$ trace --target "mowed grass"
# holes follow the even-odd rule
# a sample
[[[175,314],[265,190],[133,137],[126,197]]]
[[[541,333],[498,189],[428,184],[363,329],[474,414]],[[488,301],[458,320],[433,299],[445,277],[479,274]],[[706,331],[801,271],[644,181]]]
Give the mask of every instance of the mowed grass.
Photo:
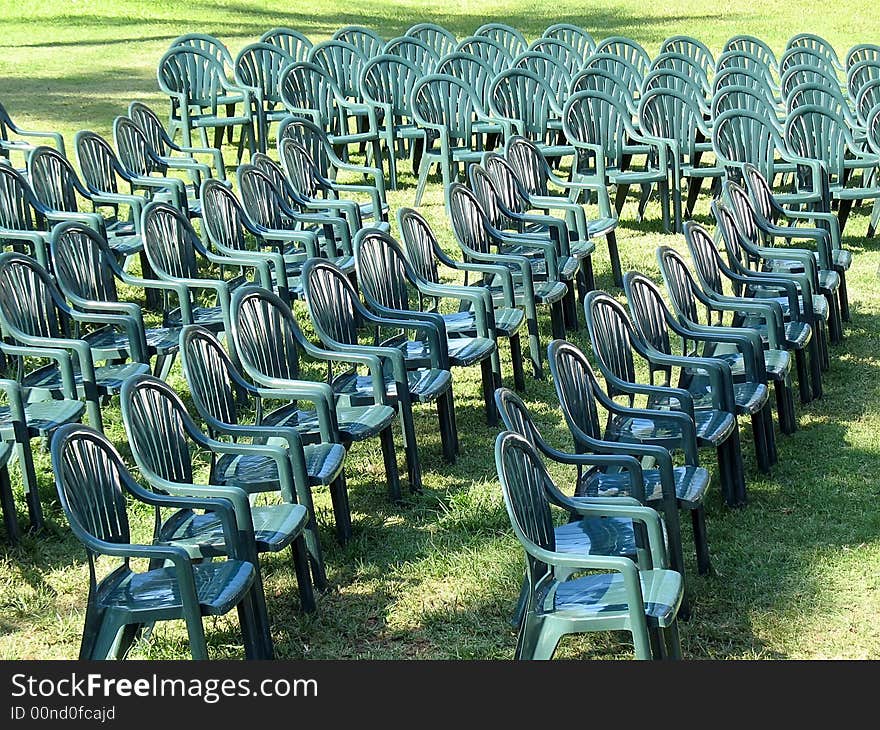
[[[825,398],[798,409],[799,431],[791,437],[778,436],[779,462],[769,477],[758,473],[746,424],[743,435],[750,505],[734,511],[722,505],[715,480],[708,502],[708,525],[714,571],[708,578],[695,575],[689,532],[684,536],[694,617],[682,627],[683,651],[687,658],[877,658],[880,654],[880,627],[875,620],[880,604],[880,513],[877,509],[880,442],[880,296],[877,291],[878,246],[863,238],[868,217],[858,210],[848,223],[846,243],[856,254],[849,280],[853,317],[843,344],[832,348],[832,368],[825,378]],[[316,615],[299,614],[294,574],[287,553],[262,560],[277,656],[286,658],[510,658],[516,634],[508,623],[522,575],[522,553],[510,530],[495,474],[492,447],[497,431],[485,425],[477,372],[456,372],[455,387],[461,454],[455,466],[443,463],[433,410],[416,409],[425,491],[396,506],[387,502],[379,445],[358,444],[347,461],[355,537],[344,549],[335,542],[328,493],[315,494],[331,589],[320,597]],[[167,104],[157,91],[154,67],[171,39],[184,32],[212,32],[234,52],[272,26],[287,25],[322,40],[343,24],[366,24],[390,38],[420,20],[441,22],[462,37],[489,19],[512,23],[533,39],[551,22],[574,21],[601,37],[623,33],[638,40],[653,54],[664,37],[681,32],[699,37],[717,52],[732,33],[757,33],[779,52],[796,31],[815,31],[832,41],[842,56],[853,43],[880,40],[880,21],[867,3],[738,3],[733,6],[679,0],[651,6],[632,0],[585,9],[579,2],[352,2],[343,6],[321,0],[296,11],[289,2],[120,2],[114,4],[71,0],[1,6],[0,102],[25,126],[61,130],[72,154],[73,133],[82,128],[109,135],[112,121],[133,98],[148,101],[164,113]],[[48,529],[11,550],[3,544],[0,573],[0,658],[75,658],[89,581],[84,551],[70,533],[56,498],[48,455],[37,449],[36,458]],[[624,266],[659,278],[653,251],[662,244],[683,248],[682,238],[661,233],[655,204],[644,223],[636,223],[632,199],[623,210],[618,234]],[[547,437],[561,447],[571,446],[549,382],[529,379],[525,396]],[[573,658],[625,658],[632,655],[627,634],[564,640],[558,656]],[[179,623],[159,625],[149,642],[134,647],[132,657],[165,659],[189,656],[185,633]],[[243,656],[235,617],[206,622],[212,657]],[[435,180],[421,208],[449,250],[455,247]],[[106,432],[131,462],[116,400],[105,411]],[[606,247],[600,241],[594,263],[598,285],[614,293]],[[389,193],[392,209],[413,203],[414,178],[404,174],[400,191]],[[149,539],[152,515],[145,509],[130,510],[137,539]],[[572,473],[553,468],[561,487],[571,490]],[[183,393],[187,388],[177,365],[169,380]],[[708,199],[701,199],[696,217],[708,223]],[[504,349],[502,363],[509,377],[509,353]],[[549,342],[549,322],[543,322],[542,338]],[[584,332],[569,337],[585,347]],[[714,461],[708,452],[702,462],[711,469]],[[19,489],[20,518],[26,520]]]

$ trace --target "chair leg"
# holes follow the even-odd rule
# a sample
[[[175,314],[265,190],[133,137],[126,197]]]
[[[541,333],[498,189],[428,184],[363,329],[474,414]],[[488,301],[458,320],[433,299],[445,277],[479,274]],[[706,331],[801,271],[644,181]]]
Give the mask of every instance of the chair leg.
[[[564,326],[567,331],[577,331],[578,327],[578,319],[576,299],[575,283],[574,279],[567,282],[567,291],[562,303]]]
[[[520,334],[517,332],[510,336],[509,340],[513,374],[514,378],[514,387],[516,391],[521,393],[525,391],[525,379],[522,354]]]
[[[670,626],[663,630],[665,640],[667,649],[667,658],[673,660],[681,660],[681,654],[680,637],[679,633],[678,622],[676,619]]]
[[[551,328],[554,339],[566,339],[565,316],[562,300],[551,304]]]
[[[15,445],[15,451],[22,477],[31,531],[40,531],[44,526],[44,521],[42,507],[39,494],[30,441],[27,433],[23,433]],[[46,438],[44,443],[47,449],[51,438],[51,433]]]
[[[794,402],[790,378],[782,380],[778,380],[774,382],[774,386],[780,430],[786,435],[790,435],[796,432],[797,428],[797,421],[794,409]]]
[[[452,420],[450,412],[452,405],[452,392],[451,387],[447,392],[441,395],[437,400],[437,406],[442,448],[445,460],[451,464],[455,464],[457,451],[456,444],[457,438],[454,431],[455,427]]]
[[[778,463],[778,452],[772,414],[772,406],[769,399],[761,411],[763,419],[766,437],[766,443],[769,463],[771,467]]]
[[[494,427],[498,422],[498,415],[494,399],[494,393],[496,384],[496,380],[492,362],[490,358],[484,358],[481,362],[482,389],[486,415],[487,424]]]
[[[637,627],[632,627],[632,633],[636,659],[643,660],[649,660],[652,658],[651,643],[648,631],[639,630]]]
[[[304,536],[300,534],[291,545],[292,556],[297,580],[302,611],[306,613],[311,613],[316,610],[316,606],[311,575],[310,572],[308,554],[306,548]]]
[[[389,495],[389,499],[394,502],[401,502],[402,496],[392,427],[389,425],[380,433],[380,437]]]
[[[521,625],[526,607],[528,596],[529,587],[528,580],[524,578],[515,608],[510,620],[511,625],[515,627]]]
[[[821,336],[821,332],[814,332],[814,337],[810,344],[809,363],[810,367],[811,385],[813,399],[818,399],[822,398],[823,394],[821,367],[822,360],[821,351],[821,346],[818,338]]]
[[[711,563],[708,544],[708,540],[705,519],[705,508],[701,505],[691,510],[691,514],[696,552],[698,571],[699,575],[708,575],[711,569]]]
[[[670,568],[679,572],[682,576],[683,585],[685,580],[685,571],[678,504],[676,499],[667,497],[663,503],[663,513],[667,534],[670,564]],[[689,617],[689,605],[686,590],[680,611],[684,611],[684,616]]]
[[[404,451],[406,458],[410,492],[421,492],[422,488],[421,469],[415,433],[414,418],[411,402],[407,399],[398,395],[398,412],[401,423]],[[399,393],[409,386],[405,383],[397,383]]]
[[[414,204],[417,208],[420,204],[426,187],[429,171],[431,164],[427,158],[422,158],[419,168],[418,179]]]
[[[268,658],[263,656],[265,649],[263,637],[261,637],[253,603],[248,597],[244,597],[238,604],[237,609],[246,659],[253,660]]]
[[[337,538],[340,545],[345,545],[351,537],[352,531],[351,514],[346,481],[344,473],[341,473],[337,479],[330,485],[330,492],[335,519]]]
[[[618,246],[616,239],[616,235],[615,231],[609,231],[606,236],[611,264],[613,277],[615,286],[619,288],[623,288],[622,270]]]
[[[518,636],[514,658],[518,660],[531,660],[536,658],[535,653],[538,641],[540,637],[543,624],[543,620],[534,614],[534,612],[529,609],[527,597],[526,606]]]
[[[838,292],[840,310],[842,319],[847,322],[851,321],[851,318],[845,272],[842,268],[836,268],[840,277],[840,286]]]
[[[625,201],[629,189],[629,185],[618,184],[615,197],[615,210],[618,216],[619,216]]]
[[[539,635],[531,658],[534,660],[551,660],[554,654],[560,638],[558,632],[548,627],[545,622]]]
[[[14,546],[19,543],[21,534],[17,518],[15,505],[7,466],[3,466],[0,470],[0,509],[2,509],[2,513],[4,525],[9,542]]]
[[[695,207],[704,178],[700,177],[691,177],[689,181],[687,199],[684,213],[687,218],[691,218]]]
[[[800,349],[795,351],[796,366],[801,403],[809,403],[812,399],[812,393],[807,365],[807,355],[805,349]]]
[[[765,419],[764,409],[751,415],[751,420],[756,457],[759,469],[764,473],[769,473],[772,466],[768,441],[773,438],[773,430],[768,431]]]
[[[648,626],[648,635],[650,647],[651,658],[656,661],[664,660],[666,656],[666,650],[662,630],[657,626]]]
[[[527,324],[529,335],[529,352],[533,367],[533,377],[537,379],[543,379],[542,358],[540,347],[539,332],[537,317],[527,314]]]

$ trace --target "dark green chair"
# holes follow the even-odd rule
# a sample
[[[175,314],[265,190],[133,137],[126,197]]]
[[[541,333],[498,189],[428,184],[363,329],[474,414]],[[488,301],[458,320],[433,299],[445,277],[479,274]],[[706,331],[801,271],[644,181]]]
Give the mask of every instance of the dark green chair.
[[[305,35],[298,31],[284,27],[276,27],[264,32],[259,41],[277,46],[285,52],[293,59],[297,61],[306,61],[313,44]]]
[[[498,422],[492,394],[502,381],[494,330],[494,310],[486,305],[485,300],[478,292],[468,291],[461,287],[439,286],[421,278],[407,260],[397,241],[383,231],[368,228],[360,231],[355,239],[355,261],[360,291],[369,309],[379,316],[426,323],[434,327],[445,342],[450,367],[469,367],[478,363],[481,367],[483,396],[487,421],[492,426]],[[459,302],[469,302],[474,312],[478,336],[463,336],[448,331],[443,317],[437,312],[424,311],[420,306],[423,296],[438,298],[451,298]],[[428,367],[431,363],[431,344],[420,332],[412,340],[403,335],[389,340],[382,344],[396,346],[404,351],[408,368]]]
[[[332,380],[333,389],[343,401],[352,405],[388,402],[396,405],[401,422],[411,490],[420,491],[422,487],[421,466],[416,438],[412,404],[436,402],[440,435],[444,456],[448,462],[454,463],[459,448],[447,343],[434,324],[374,314],[364,306],[349,279],[333,263],[311,258],[304,267],[303,274],[304,298],[316,335],[324,347],[341,354],[365,355],[373,358],[371,366],[381,368],[384,398],[377,399],[375,377],[361,377],[354,368],[340,374]],[[382,330],[386,332],[413,331],[429,344],[425,366],[408,369],[404,349],[392,341],[380,339]],[[368,333],[375,344],[361,344],[360,340]]]
[[[544,38],[551,38],[560,40],[568,44],[573,48],[585,59],[595,50],[596,42],[592,35],[580,26],[568,23],[557,23],[547,27],[541,36]]]
[[[30,442],[34,428],[28,424],[25,396],[20,385],[14,379],[0,379],[0,391],[6,395],[6,403],[0,407],[0,472],[0,510],[9,543],[14,546],[18,544],[21,536],[10,478],[9,466],[12,459],[17,458],[21,472],[30,523],[30,530],[35,531],[40,530],[44,526],[42,509],[39,496]],[[78,415],[67,422],[78,420]]]
[[[270,638],[265,624],[258,619],[254,605],[255,568],[241,542],[231,502],[220,498],[169,496],[144,489],[132,477],[115,448],[104,436],[84,426],[68,425],[59,430],[51,449],[54,476],[61,504],[74,535],[85,545],[90,569],[88,600],[79,658],[91,660],[123,657],[143,627],[158,621],[180,619],[185,621],[192,659],[208,659],[203,617],[222,615],[238,607],[246,655],[250,658],[269,658],[265,648]],[[175,516],[214,523],[217,536],[228,544],[228,559],[207,562],[195,560],[184,547],[172,544],[132,544],[126,501],[128,497],[156,509],[178,509]],[[122,559],[122,564],[100,581],[96,577],[96,560],[101,554]],[[134,559],[150,560],[150,569],[137,573],[130,562]],[[205,514],[197,516],[194,510],[206,510]]]
[[[239,53],[235,60],[234,71],[236,83],[247,92],[256,118],[257,139],[256,144],[258,150],[265,153],[267,149],[270,123],[279,121],[287,115],[279,90],[279,82],[282,70],[294,60],[285,50],[276,45],[260,42],[247,45]]]
[[[444,56],[455,51],[457,40],[454,34],[447,29],[439,25],[428,22],[413,24],[405,33],[406,36],[416,38],[422,41],[435,51],[438,57],[442,58]]]
[[[528,43],[522,33],[516,29],[508,25],[497,22],[489,22],[478,27],[474,32],[474,36],[485,37],[497,41],[506,51],[512,58],[527,50]]]
[[[20,138],[51,139],[54,143],[56,149],[63,155],[65,151],[63,136],[59,133],[54,132],[26,130],[14,122],[4,106],[0,103],[0,157],[12,165],[12,152],[21,152],[25,162],[29,155],[37,145]]]
[[[557,541],[547,491],[556,489],[532,446],[517,434],[506,432],[498,436],[495,447],[496,466],[511,525],[526,554],[527,600],[514,655],[518,659],[551,659],[561,638],[567,634],[593,631],[626,630],[632,633],[637,659],[680,657],[677,620],[684,591],[681,574],[666,568],[664,545],[655,536],[651,546],[654,569],[642,570],[628,557],[571,553],[563,550]],[[590,575],[574,578],[567,576],[590,570]]]

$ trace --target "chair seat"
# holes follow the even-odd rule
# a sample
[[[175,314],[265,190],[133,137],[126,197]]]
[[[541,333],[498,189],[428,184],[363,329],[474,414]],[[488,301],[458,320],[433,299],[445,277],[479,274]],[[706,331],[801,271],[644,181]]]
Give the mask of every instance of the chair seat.
[[[116,329],[105,328],[84,337],[92,349],[106,353],[118,353],[118,356],[126,356],[130,351],[130,343],[127,334]],[[179,351],[179,338],[180,328],[166,327],[145,329],[145,336],[148,355],[157,354],[169,354]]]
[[[406,371],[411,398],[420,402],[429,402],[435,400],[450,389],[452,382],[451,373],[447,370],[432,368],[421,368]],[[348,372],[334,379],[333,388],[335,392],[348,399],[351,405],[362,405],[374,401],[372,378],[355,372]],[[396,382],[391,375],[385,374],[385,389],[387,397],[395,402],[397,397]]]
[[[223,317],[223,311],[221,306],[194,306],[192,309],[193,323],[204,327],[215,333],[224,329],[225,325]],[[167,323],[171,328],[182,327],[184,324],[180,309],[176,309],[168,313],[167,318]]]
[[[142,239],[139,235],[135,234],[113,235],[108,232],[108,245],[113,252],[119,256],[129,256],[143,251],[144,247]]]
[[[85,409],[85,403],[79,400],[67,399],[51,400],[37,401],[25,405],[25,416],[29,432],[33,435],[45,436],[62,425],[77,422],[81,419]],[[8,406],[1,406],[0,411],[0,433],[4,433],[7,429],[11,430],[11,413]]]
[[[447,338],[447,343],[450,365],[466,367],[486,359],[495,349],[495,344],[491,339],[480,337],[463,337]],[[408,364],[412,363],[417,367],[430,367],[432,353],[429,342],[420,340],[407,340],[395,346],[403,351]]]
[[[841,249],[832,249],[831,254],[832,262],[833,266],[838,267],[843,270],[849,270],[852,263],[852,251]]]
[[[130,617],[144,615],[146,620],[153,621],[183,617],[183,606],[177,578],[174,569],[169,567],[152,570],[142,573],[127,572],[109,591],[99,593],[101,606],[115,613]],[[237,605],[250,588],[255,578],[255,569],[251,563],[237,560],[225,560],[192,565],[198,599],[202,615],[222,615]]]
[[[495,326],[496,333],[501,336],[509,337],[518,330],[525,318],[524,312],[520,309],[503,307],[494,310]],[[470,311],[442,314],[448,334],[471,336],[476,336],[476,323],[474,313]]]
[[[606,217],[588,221],[588,232],[591,238],[604,235],[616,229],[618,223],[618,219],[613,217]]]
[[[579,261],[591,255],[595,252],[595,245],[592,240],[585,240],[587,241],[577,239],[569,241],[569,250],[572,257]]]
[[[539,304],[554,304],[560,301],[566,296],[567,286],[562,282],[535,281],[534,285],[535,301]],[[502,285],[493,283],[487,287],[493,297],[493,302],[505,303],[504,292]],[[515,283],[514,290],[514,300],[515,304],[520,305],[525,301],[522,285]]]
[[[679,426],[664,420],[663,423],[658,423],[653,419],[620,415],[616,415],[611,419],[610,432],[626,440],[647,441],[662,440],[677,440],[683,436]],[[697,440],[715,445],[724,441],[736,427],[736,418],[730,412],[708,409],[695,409],[694,418]],[[662,401],[657,411],[659,415],[671,412],[667,409],[664,410]],[[655,405],[652,398],[649,407]],[[611,440],[620,440],[618,437]]]
[[[734,398],[738,414],[751,415],[761,410],[769,398],[769,391],[766,384],[749,381],[741,381],[733,383]],[[698,389],[691,387],[687,390],[693,394],[695,408],[703,409],[712,407],[712,393],[707,381],[702,388]]]
[[[775,287],[762,287],[755,287],[753,291],[756,297],[760,299],[768,299],[778,302],[782,308],[783,314],[786,318],[791,317],[791,307],[788,297],[774,295],[780,290]],[[828,313],[828,300],[822,295],[813,295],[812,299],[813,308],[815,315],[823,319],[827,319]],[[798,296],[798,308],[803,312],[803,297]]]
[[[274,459],[260,455],[240,455],[226,454],[219,458],[214,468],[213,483],[237,486],[250,493],[268,491],[277,489],[279,484],[277,466]],[[343,468],[346,452],[342,445],[321,443],[305,446],[304,452],[310,485],[328,485],[339,476]]]
[[[793,321],[784,322],[784,335],[787,344],[797,349],[803,349],[812,340],[812,329],[808,323]],[[763,321],[759,321],[746,318],[743,325],[758,331],[765,343],[767,341],[767,326]]]
[[[605,573],[581,577],[556,584],[555,594],[541,602],[539,613],[561,619],[575,621],[581,620],[612,621],[616,619],[625,621],[629,615],[626,591],[622,573]],[[683,585],[681,575],[673,570],[645,570],[639,572],[645,613],[650,623],[663,627],[669,626],[674,622],[683,594]]]
[[[699,466],[687,465],[673,467],[673,475],[676,496],[679,501],[687,505],[697,505],[701,503],[710,481],[710,476],[707,470]],[[600,471],[592,471],[584,475],[579,486],[578,493],[588,497],[605,496],[631,496],[629,475],[624,472],[607,473]],[[643,482],[646,502],[654,502],[662,500],[661,472],[657,469],[645,469],[643,473]]]
[[[802,264],[798,261],[783,259],[772,259],[767,262],[767,267],[771,272],[803,273],[804,269]],[[818,272],[819,285],[821,289],[829,291],[838,291],[840,284],[840,276],[838,272],[832,270],[820,269]],[[818,259],[818,255],[814,254],[814,258]]]
[[[618,517],[608,518],[593,517],[583,519],[565,524],[554,529],[556,551],[563,553],[626,556],[635,556],[637,551],[632,520]]]
[[[339,432],[345,442],[360,441],[378,434],[390,425],[395,420],[396,410],[389,405],[365,405],[347,407],[338,405],[336,409]],[[316,411],[300,409],[291,404],[275,410],[264,416],[262,423],[269,425],[289,426],[296,427],[306,438],[319,439],[319,423]]]
[[[195,557],[218,555],[227,552],[221,521],[215,513],[196,514],[190,510],[181,510],[170,517],[160,530],[160,541],[185,547]],[[306,508],[300,504],[285,503],[268,506],[251,506],[254,535],[258,552],[279,552],[292,543],[302,532],[309,518]]]
[[[119,391],[126,380],[136,375],[149,373],[149,365],[145,363],[134,362],[126,364],[95,366],[95,376],[98,388],[107,393],[115,393]],[[63,379],[60,371],[56,365],[49,365],[38,369],[25,376],[22,381],[24,386],[51,391],[61,391],[63,387]],[[84,395],[82,376],[81,370],[74,369],[74,378],[77,389],[80,395]]]

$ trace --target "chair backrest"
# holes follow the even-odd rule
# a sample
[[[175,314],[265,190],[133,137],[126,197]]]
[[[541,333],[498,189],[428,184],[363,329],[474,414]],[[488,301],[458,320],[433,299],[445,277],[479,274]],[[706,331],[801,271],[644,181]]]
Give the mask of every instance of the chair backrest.
[[[455,36],[451,31],[436,24],[427,22],[413,25],[405,32],[405,36],[416,38],[422,41],[432,48],[439,58],[455,51],[457,41]]]
[[[475,36],[483,36],[498,41],[512,58],[528,49],[528,43],[521,32],[507,25],[495,22],[491,22],[480,26],[474,33]]]
[[[434,73],[440,59],[435,50],[422,40],[407,36],[403,36],[389,40],[385,45],[382,51],[382,55],[390,55],[402,58],[410,62],[422,74]]]
[[[114,120],[113,133],[118,159],[128,174],[135,176],[147,176],[154,172],[164,172],[164,167],[157,160],[148,138],[141,128],[131,119],[125,116],[119,116]]]
[[[851,128],[856,128],[859,124],[851,106],[838,86],[829,86],[824,83],[804,82],[792,87],[786,99],[786,105],[789,112],[798,107],[811,104],[824,107],[842,119]]]
[[[242,251],[247,249],[245,227],[243,221],[245,214],[241,203],[233,191],[220,181],[209,179],[204,181],[200,189],[200,198],[202,205],[202,218],[204,230],[209,240],[216,247]]]
[[[880,155],[880,103],[873,108],[868,116],[865,127],[867,141],[871,150],[875,154]]]
[[[611,36],[603,39],[597,43],[595,53],[608,53],[616,55],[632,63],[642,77],[648,72],[650,65],[650,57],[646,50],[635,40],[621,36]]]
[[[448,195],[449,201],[447,209],[456,239],[467,257],[469,251],[475,251],[481,253],[489,253],[491,246],[491,239],[486,228],[487,223],[486,214],[475,194],[465,186],[459,183],[453,183],[450,187]]]
[[[583,64],[585,59],[581,53],[576,50],[573,46],[562,40],[557,38],[544,38],[537,39],[530,44],[528,51],[544,53],[560,62],[565,68],[570,78],[580,69]]]
[[[686,35],[674,35],[664,40],[660,48],[661,54],[669,52],[682,54],[691,58],[701,67],[708,79],[714,72],[715,66],[715,59],[708,46],[697,39]]]
[[[495,74],[511,66],[513,61],[513,55],[498,40],[485,36],[472,36],[464,39],[457,44],[456,51],[468,53],[476,56],[490,65]]]
[[[756,90],[766,97],[771,105],[776,105],[776,94],[765,73],[753,67],[749,68],[732,65],[718,71],[713,81],[713,93],[717,95],[722,89],[728,86],[745,86]]]
[[[592,35],[582,28],[573,24],[565,23],[559,23],[549,26],[545,30],[542,37],[561,40],[573,48],[579,54],[581,58],[585,59],[595,50],[596,42]]]
[[[393,310],[409,310],[414,307],[409,303],[412,290],[410,283],[416,278],[398,242],[388,233],[376,228],[365,228],[357,233],[354,243],[355,263],[359,288],[368,304],[376,304]],[[415,292],[415,302],[419,293]]]
[[[815,49],[803,46],[788,47],[780,58],[779,63],[779,70],[780,76],[784,76],[786,71],[793,66],[804,65],[810,66],[827,71],[836,75],[833,64],[828,56],[820,51]]]
[[[661,70],[671,71],[684,76],[698,89],[703,99],[708,99],[711,94],[711,85],[703,68],[693,57],[680,53],[668,51],[657,55],[652,62],[650,69],[643,82],[643,91],[648,88],[649,79],[654,72]]]
[[[264,102],[281,103],[279,84],[281,74],[285,67],[295,60],[285,51],[280,47],[267,43],[261,42],[247,45],[239,53],[235,60],[234,69],[235,78],[237,83],[257,92]]]
[[[759,169],[755,166],[747,163],[743,167],[743,178],[751,200],[756,209],[762,216],[766,220],[773,220],[773,207],[774,198],[772,190],[766,179]]]
[[[159,116],[148,106],[142,102],[132,101],[128,109],[128,115],[146,135],[152,147],[159,156],[167,156],[170,151],[169,145],[171,140]]]
[[[145,207],[142,218],[144,249],[153,270],[175,278],[199,278],[199,269],[198,262],[203,250],[199,237],[184,213],[165,203],[153,202]]]
[[[781,132],[781,126],[776,118],[777,108],[775,100],[768,95],[768,90],[760,86],[734,85],[722,85],[713,96],[710,109],[711,116],[714,121],[726,111],[737,110],[744,110],[758,113],[773,123],[777,130]]]
[[[420,278],[435,283],[440,282],[435,251],[439,248],[439,244],[427,220],[416,210],[404,207],[398,210],[398,224],[406,249],[407,257],[411,265]]]
[[[857,62],[848,68],[847,75],[847,88],[849,93],[850,99],[857,100],[861,91],[865,85],[880,78],[880,60],[865,59]]]
[[[515,392],[505,387],[498,387],[495,392],[495,400],[504,428],[519,435],[533,446],[536,446],[536,437],[540,439],[541,435],[525,403]]]
[[[79,131],[75,137],[75,145],[76,157],[83,179],[90,190],[99,193],[116,193],[123,192],[119,180],[122,172],[121,165],[114,151],[110,145],[104,138],[93,132],[87,131]]]
[[[669,247],[663,246],[657,248],[656,255],[657,259],[670,303],[679,321],[686,326],[689,323],[700,324],[700,310],[699,303],[694,293],[700,288],[682,255],[677,251]]]
[[[82,187],[71,162],[63,155],[53,148],[41,146],[33,150],[28,159],[28,173],[33,193],[42,205],[51,210],[74,212],[78,211],[77,193]],[[4,203],[4,208],[9,203]]]
[[[49,272],[33,258],[16,252],[0,253],[0,318],[4,329],[12,327],[30,337],[53,338],[70,338],[70,324],[63,297]]]
[[[550,478],[536,451],[526,440],[512,432],[504,432],[497,437],[495,448],[496,467],[508,515],[517,538],[526,546],[534,546],[549,551],[555,551],[554,524],[544,485]],[[526,563],[529,582],[532,590],[540,590],[543,583],[553,579],[552,567],[533,558],[527,551]]]
[[[363,26],[349,25],[339,29],[333,34],[332,39],[346,42],[354,46],[367,60],[383,52],[384,40],[374,31]]]
[[[31,187],[26,178],[19,172],[8,165],[2,164],[0,168],[0,226],[9,229],[23,231],[34,231],[42,229],[42,218],[38,213],[39,204]]]
[[[116,449],[104,435],[89,427],[79,424],[67,424],[58,429],[53,436],[51,447],[52,470],[60,503],[73,532],[82,540],[96,539],[102,542],[114,544],[129,544],[131,540],[124,485],[131,477]],[[88,549],[91,583],[94,588],[95,576],[92,550]]]
[[[596,394],[600,388],[597,377],[585,355],[576,345],[560,340],[554,340],[548,347],[548,359],[555,391],[565,420],[577,443],[579,434],[584,434],[590,438],[602,439],[602,432]]]
[[[279,91],[282,102],[289,111],[295,115],[308,118],[328,132],[333,133],[342,131],[337,108],[335,102],[336,94],[342,93],[327,70],[311,62],[297,62],[284,67],[279,82]]]
[[[803,32],[797,34],[790,38],[786,45],[786,50],[801,48],[810,50],[819,53],[836,68],[842,68],[838,55],[829,41],[815,34]],[[780,58],[780,69],[781,71],[782,62]]]
[[[778,63],[775,55],[766,42],[750,35],[740,34],[732,37],[725,43],[724,52],[735,51],[739,51],[747,53],[757,59],[769,69],[778,70]]]
[[[640,101],[639,110],[639,126],[644,133],[658,138],[675,141],[679,145],[680,153],[690,157],[695,154],[697,138],[704,129],[702,113],[693,96],[670,88],[654,88],[645,92]]]
[[[412,95],[413,114],[418,124],[429,125],[445,129],[449,136],[452,144],[465,144],[470,145],[474,118],[474,111],[477,103],[473,90],[467,82],[444,74],[431,74],[420,79],[413,88]]]
[[[513,64],[513,69],[524,69],[534,73],[545,81],[553,93],[558,105],[562,102],[567,94],[572,75],[567,65],[560,58],[539,50],[529,50],[515,57]]]
[[[361,82],[361,88],[364,100],[368,103],[388,105],[393,116],[408,119],[412,118],[411,93],[416,82],[424,75],[424,71],[412,61],[402,56],[386,53],[371,58],[364,66]],[[392,123],[391,118],[384,123]]]
[[[197,33],[189,33],[177,37],[169,45],[169,50],[180,47],[195,48],[208,54],[223,66],[232,68],[233,62],[233,58],[227,47],[217,38],[209,34]]]
[[[747,229],[754,226],[753,220],[742,217],[734,207],[716,199],[711,205],[711,211],[717,223],[717,229],[720,234],[722,243],[727,254],[728,262],[733,270],[740,268],[749,268],[754,259],[746,243]]]
[[[594,291],[589,294],[585,304],[586,321],[591,344],[601,371],[606,375],[610,375],[626,382],[636,382],[635,361],[633,355],[633,336],[632,325],[624,309],[621,304],[603,292]],[[612,396],[619,393],[610,380],[606,382],[607,393]]]
[[[193,483],[193,469],[191,445],[192,434],[198,430],[179,395],[166,382],[144,374],[127,379],[123,385],[120,397],[122,415],[132,454],[140,470],[148,477],[153,476],[172,483]]]
[[[267,31],[260,37],[260,41],[280,48],[291,57],[294,61],[305,61],[313,45],[311,41],[303,34],[298,31],[284,27],[277,27]]]
[[[847,53],[846,62],[846,68],[848,69],[858,62],[865,60],[880,61],[880,44],[863,43],[854,45]]]
[[[553,89],[545,78],[532,71],[520,68],[511,68],[498,74],[491,84],[489,91],[489,107],[493,116],[512,122],[521,134],[539,143],[547,142],[548,134],[548,123],[551,119],[560,117],[562,112]]]
[[[729,68],[736,68],[748,70],[763,77],[771,89],[776,88],[776,82],[773,73],[772,67],[763,57],[742,49],[732,49],[724,51],[716,60],[716,85],[718,73]]]
[[[839,81],[834,73],[818,67],[806,64],[802,64],[789,67],[783,76],[780,85],[780,92],[786,101],[796,87],[805,83],[817,84],[833,92],[841,92]]]
[[[785,142],[789,150],[795,155],[821,161],[824,165],[827,172],[843,178],[847,148],[847,141],[852,139],[843,117],[833,111],[815,104],[806,104],[790,111],[785,124]]]
[[[519,135],[514,135],[507,143],[505,152],[506,158],[517,178],[530,195],[546,196],[548,192],[548,180],[546,172],[546,159],[540,149],[528,139]]]
[[[516,213],[527,213],[521,192],[526,192],[515,168],[500,154],[492,152],[485,155],[482,166],[493,181],[496,192],[506,208]],[[475,169],[480,169],[480,166],[474,166]],[[476,180],[476,173],[472,179]]]
[[[624,144],[628,129],[629,112],[621,102],[608,95],[598,91],[584,90],[573,95],[566,101],[562,117],[564,134],[568,140],[576,145],[580,143],[599,146],[604,150],[606,164],[610,167],[617,169],[621,168],[624,152]]]
[[[273,230],[293,229],[295,224],[284,216],[281,206],[293,201],[285,200],[284,188],[287,178],[279,178],[276,173],[283,172],[268,156],[261,154],[259,165],[255,155],[250,164],[240,165],[237,172],[237,178],[242,209],[250,221],[263,228]]]
[[[685,226],[685,239],[693,261],[695,271],[703,292],[724,295],[722,273],[723,261],[710,233],[703,227],[693,221],[688,221]]]
[[[195,325],[188,325],[181,330],[180,351],[182,369],[188,385],[193,403],[203,419],[213,419],[222,423],[234,425],[238,423],[238,403],[242,396],[244,389],[237,386],[237,381],[241,381],[241,376],[229,355],[214,335],[208,329]]]
[[[435,73],[453,76],[467,83],[474,92],[474,98],[478,102],[480,111],[488,114],[487,101],[489,87],[495,75],[493,68],[483,59],[471,53],[456,51],[441,58]]]
[[[642,340],[658,351],[672,355],[672,349],[667,319],[670,315],[659,289],[649,278],[639,272],[631,271],[624,275],[624,289],[634,329]],[[670,368],[666,367],[665,372],[670,372]],[[654,370],[659,369],[655,365]]]
[[[281,140],[279,147],[281,162],[293,193],[299,196],[300,200],[311,200],[316,198],[318,193],[318,171],[314,161],[306,149],[298,142],[288,137]]]
[[[52,265],[56,280],[62,291],[69,297],[75,297],[80,300],[112,302],[118,301],[118,293],[115,272],[119,271],[115,257],[104,238],[98,233],[83,223],[68,221],[59,225],[54,229],[50,244]]]
[[[571,86],[571,94],[584,90],[597,90],[610,95],[624,102],[631,115],[635,116],[637,109],[637,101],[644,79],[644,74],[640,72],[634,64],[625,58],[612,53],[602,52],[597,52],[588,59],[582,72],[573,79]],[[588,74],[594,70],[606,72],[602,74]]]
[[[502,212],[501,205],[507,202],[494,178],[482,165],[474,164],[468,167],[468,177],[471,189],[479,201],[487,222],[494,228],[500,230],[511,227],[506,216]]]
[[[360,99],[360,80],[362,68],[368,59],[357,46],[342,40],[329,40],[316,45],[310,50],[308,61],[324,69],[346,97],[353,99]]]
[[[326,131],[309,119],[291,115],[281,120],[277,133],[277,143],[279,150],[283,140],[288,138],[297,142],[306,149],[309,155],[323,176],[330,177],[331,164],[331,147]]]
[[[757,166],[768,179],[773,177],[777,150],[785,150],[785,145],[777,127],[777,123],[766,113],[742,109],[724,111],[716,120],[712,128],[712,146],[718,160],[730,172],[736,172],[744,163],[751,163]]]
[[[356,291],[347,276],[331,262],[313,258],[306,262],[302,275],[304,297],[311,320],[320,339],[326,343],[348,345],[358,344],[358,331],[363,321],[362,314],[363,306]]]

